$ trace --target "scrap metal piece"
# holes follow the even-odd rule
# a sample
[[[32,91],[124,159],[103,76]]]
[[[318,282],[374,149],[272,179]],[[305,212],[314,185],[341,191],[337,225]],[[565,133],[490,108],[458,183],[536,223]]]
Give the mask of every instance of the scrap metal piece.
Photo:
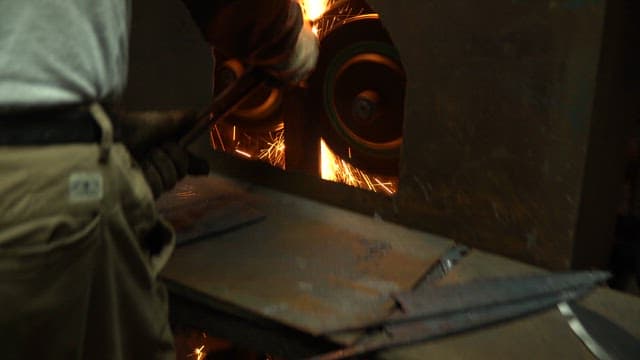
[[[366,329],[380,329],[384,331],[365,338],[353,346],[312,358],[318,360],[343,359],[393,347],[407,345],[516,318],[551,307],[560,302],[574,300],[584,295],[610,276],[606,272],[578,272],[574,273],[530,276],[522,277],[481,280],[459,285],[436,286],[409,293],[396,295],[396,300],[405,308],[405,313],[395,315],[383,322],[370,324]]]
[[[429,318],[446,314],[469,311],[488,307],[505,305],[528,300],[534,298],[542,298],[552,296],[559,293],[572,291],[604,282],[610,277],[610,273],[598,271],[585,271],[583,272],[570,272],[557,274],[535,275],[516,277],[482,279],[466,283],[440,286],[424,286],[408,292],[396,293],[392,295],[402,311],[395,311],[391,315],[377,321],[370,322],[365,329],[388,329],[388,325],[410,322],[425,318]],[[351,327],[332,331],[338,333],[364,329]]]
[[[610,277],[609,273],[596,271],[592,272],[571,272],[556,274],[537,275],[511,278],[504,278],[484,279],[462,284],[427,287],[417,291],[395,294],[394,297],[406,313],[396,315],[390,318],[390,322],[402,321],[408,317],[414,317],[419,316],[426,317],[438,314],[488,306],[494,306],[509,302],[515,302],[535,297],[541,297],[603,282]]]
[[[452,313],[430,319],[401,324],[392,325],[386,328],[386,335],[370,337],[354,346],[309,358],[309,360],[336,360],[349,358],[395,347],[409,345],[489,325],[530,314],[553,306],[559,302],[575,299],[582,296],[592,289],[590,285],[573,290],[565,291],[540,298],[536,298],[515,303]]]
[[[436,282],[446,276],[456,264],[466,256],[470,250],[469,248],[463,245],[455,245],[448,249],[427,271],[411,290],[411,293],[419,291],[425,287],[431,287]],[[384,324],[388,319],[392,319],[396,316],[401,316],[406,313],[406,310],[402,308],[402,304],[396,301],[396,306],[392,308],[390,312],[386,316],[375,322],[371,322],[370,324]],[[331,333],[342,333],[361,330],[361,327],[353,327],[349,328],[334,329]]]
[[[618,360],[637,359],[640,355],[640,340],[602,316],[575,303],[562,302],[557,305],[558,308],[567,321],[572,330],[597,359],[602,360]]]

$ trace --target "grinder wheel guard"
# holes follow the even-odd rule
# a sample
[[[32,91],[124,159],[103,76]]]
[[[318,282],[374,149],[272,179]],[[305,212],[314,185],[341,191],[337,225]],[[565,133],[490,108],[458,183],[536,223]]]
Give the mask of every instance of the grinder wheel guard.
[[[399,171],[399,160],[402,143],[402,136],[406,79],[399,55],[376,13],[352,16],[324,33],[321,40],[320,55],[316,70],[309,80],[309,115],[317,117],[315,122],[318,126],[320,134],[334,153],[362,170],[382,175],[397,176]]]
[[[282,103],[283,92],[281,89],[262,84],[252,96],[240,103],[237,109],[224,119],[224,123],[233,125],[244,129],[259,130],[268,130],[281,123],[283,114]],[[234,59],[226,60],[218,54],[216,54],[217,64],[214,75],[215,77],[214,82],[215,86],[214,97],[220,93],[244,73],[246,67],[239,61]]]

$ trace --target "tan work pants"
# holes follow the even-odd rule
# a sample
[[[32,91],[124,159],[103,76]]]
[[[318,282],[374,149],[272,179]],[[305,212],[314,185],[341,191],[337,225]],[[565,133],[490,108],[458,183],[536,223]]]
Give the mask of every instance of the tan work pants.
[[[111,143],[111,125],[99,108],[94,108],[103,131],[102,144],[76,144],[30,147],[0,146],[0,359],[175,359],[172,337],[169,325],[166,290],[157,280],[157,275],[173,249],[173,234],[158,215],[150,189],[124,146]],[[156,241],[156,252],[152,255],[144,244]]]

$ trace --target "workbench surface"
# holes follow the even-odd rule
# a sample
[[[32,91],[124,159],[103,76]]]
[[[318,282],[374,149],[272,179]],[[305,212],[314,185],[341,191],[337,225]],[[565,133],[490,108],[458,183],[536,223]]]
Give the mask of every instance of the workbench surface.
[[[391,293],[410,290],[454,243],[450,240],[385,222],[375,217],[369,217],[269,189],[217,176],[189,178],[178,186],[174,194],[160,200],[161,207],[168,208],[186,198],[205,199],[209,210],[221,223],[213,234],[206,235],[178,247],[162,275],[170,290],[172,321],[199,328],[255,349],[294,358],[306,356],[351,343],[360,333],[336,336],[326,335],[336,329],[363,325],[388,315],[392,308]],[[494,359],[537,358],[590,359],[591,355],[573,333],[557,308],[542,313],[475,331],[380,353],[380,357],[389,359],[426,358],[464,359],[490,358]],[[540,273],[540,269],[473,249],[440,283],[457,283],[477,278]],[[640,339],[640,299],[601,288],[584,298],[582,304],[612,321]]]

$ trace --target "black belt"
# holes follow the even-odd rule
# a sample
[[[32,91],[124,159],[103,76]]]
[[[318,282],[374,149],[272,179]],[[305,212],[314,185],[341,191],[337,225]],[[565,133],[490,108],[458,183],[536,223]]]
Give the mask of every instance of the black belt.
[[[69,107],[41,110],[34,110],[0,114],[0,146],[7,146],[49,145],[75,143],[96,143],[101,141],[102,131],[86,105]]]

